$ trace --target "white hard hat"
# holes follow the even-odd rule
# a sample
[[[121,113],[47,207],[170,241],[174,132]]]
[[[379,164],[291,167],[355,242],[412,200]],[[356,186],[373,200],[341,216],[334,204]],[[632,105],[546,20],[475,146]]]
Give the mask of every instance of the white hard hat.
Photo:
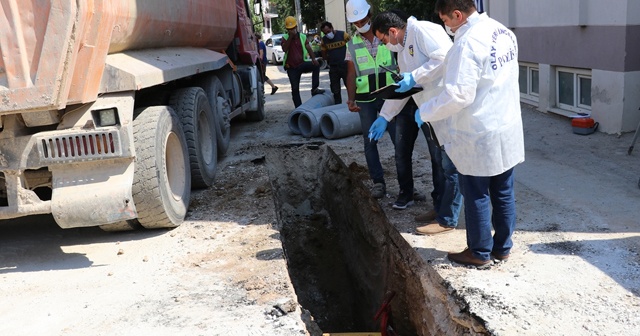
[[[346,14],[347,20],[351,23],[356,22],[362,19],[367,16],[371,7],[366,0],[349,0],[346,4]]]

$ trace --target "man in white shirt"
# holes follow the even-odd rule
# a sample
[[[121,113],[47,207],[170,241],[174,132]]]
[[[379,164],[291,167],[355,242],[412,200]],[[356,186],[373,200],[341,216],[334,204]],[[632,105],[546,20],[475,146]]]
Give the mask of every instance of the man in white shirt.
[[[397,83],[401,86],[397,91],[401,92],[406,91],[417,83],[423,87],[423,91],[403,100],[386,100],[380,113],[380,117],[375,121],[370,130],[376,139],[383,134],[388,122],[395,118],[396,124],[395,155],[400,189],[400,194],[394,206],[411,199],[413,188],[412,154],[419,130],[414,120],[415,108],[435,96],[441,91],[442,70],[441,66],[452,43],[442,26],[426,21],[420,21],[398,10],[391,10],[378,14],[373,21],[373,29],[378,37],[386,44],[388,49],[397,52],[398,64],[404,78]],[[417,233],[430,235],[448,232],[457,227],[462,200],[458,185],[457,171],[438,143],[438,139],[446,130],[440,121],[431,125],[426,124],[421,127],[426,136],[431,158],[434,189],[432,193],[434,208],[432,218],[425,218],[428,224],[416,229]]]
[[[436,9],[448,32],[455,35],[454,43],[444,62],[444,88],[439,95],[422,104],[416,114],[416,123],[445,120],[449,131],[445,137],[444,146],[447,153],[458,169],[461,189],[464,199],[467,236],[467,249],[459,253],[449,253],[448,258],[454,262],[466,265],[483,266],[490,263],[491,259],[506,260],[509,256],[513,243],[511,238],[515,228],[516,220],[513,171],[516,165],[524,161],[524,145],[518,79],[519,73],[517,40],[515,35],[503,25],[484,14],[478,14],[473,0],[437,0]],[[492,236],[491,227],[496,231]]]

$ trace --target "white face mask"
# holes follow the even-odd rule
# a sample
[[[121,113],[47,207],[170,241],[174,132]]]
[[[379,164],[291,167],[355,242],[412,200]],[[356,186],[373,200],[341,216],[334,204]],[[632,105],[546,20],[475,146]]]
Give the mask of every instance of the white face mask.
[[[448,35],[449,34],[451,36],[455,36],[457,31],[460,27],[466,23],[468,22],[467,21],[463,22],[455,27],[450,27],[445,25],[445,29]],[[451,29],[456,29],[456,32],[455,32]]]
[[[363,33],[365,33],[369,31],[371,26],[370,21],[368,23],[361,27],[356,27],[358,32]]]
[[[453,36],[455,36],[455,31],[454,33],[450,27],[445,25],[445,29],[448,35]]]
[[[388,44],[387,42],[386,45],[385,45],[387,49],[393,52],[402,52],[400,51],[404,50],[404,46],[399,43],[396,35],[396,44],[394,44],[390,43],[390,39]],[[388,36],[391,37],[391,35]]]
[[[333,32],[329,32],[331,33],[326,34],[327,38],[329,39],[333,39],[335,36]]]

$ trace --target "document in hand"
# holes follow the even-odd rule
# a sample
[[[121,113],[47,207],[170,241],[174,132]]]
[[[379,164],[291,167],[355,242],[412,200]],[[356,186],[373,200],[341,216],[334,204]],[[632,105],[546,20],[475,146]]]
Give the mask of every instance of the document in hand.
[[[378,98],[383,99],[393,99],[391,100],[399,99],[403,99],[407,97],[411,96],[423,90],[422,86],[415,86],[409,90],[405,92],[396,92],[395,90],[399,88],[399,85],[394,83],[386,86],[374,91],[369,94],[370,99],[374,99]]]

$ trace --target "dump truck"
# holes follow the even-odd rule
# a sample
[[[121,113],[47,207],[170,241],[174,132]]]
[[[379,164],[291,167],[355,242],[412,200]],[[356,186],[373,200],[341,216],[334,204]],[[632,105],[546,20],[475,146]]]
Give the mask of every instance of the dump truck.
[[[106,230],[125,230],[137,227],[158,228],[176,227],[185,220],[192,188],[205,188],[214,184],[217,160],[229,147],[231,119],[240,116],[256,121],[265,119],[264,92],[252,19],[258,0],[235,0],[10,0],[0,2],[0,194],[0,220],[50,213],[61,228],[99,226]]]

